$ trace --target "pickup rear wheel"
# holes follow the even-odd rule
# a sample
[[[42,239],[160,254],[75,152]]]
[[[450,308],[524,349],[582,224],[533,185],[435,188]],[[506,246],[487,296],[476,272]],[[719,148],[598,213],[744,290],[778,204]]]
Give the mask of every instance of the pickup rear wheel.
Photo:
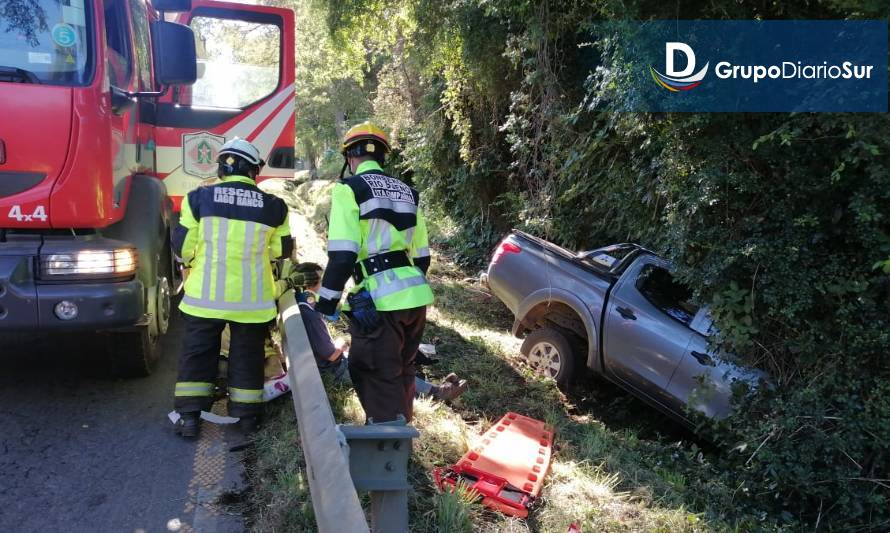
[[[528,363],[536,372],[550,378],[554,379],[559,387],[564,388],[572,381],[575,371],[575,354],[571,344],[565,335],[558,330],[546,327],[532,331],[525,339],[521,347],[521,352]]]

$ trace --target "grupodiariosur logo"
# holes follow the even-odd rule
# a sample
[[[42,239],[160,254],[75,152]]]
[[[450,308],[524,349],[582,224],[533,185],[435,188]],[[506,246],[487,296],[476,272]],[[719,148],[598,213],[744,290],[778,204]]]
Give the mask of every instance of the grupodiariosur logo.
[[[665,42],[665,73],[660,72],[650,65],[650,72],[653,78],[659,85],[672,92],[687,91],[699,86],[707,73],[709,61],[695,74],[696,60],[695,53],[688,44],[680,42]],[[675,58],[677,51],[686,56],[686,65],[684,69],[679,71],[675,69]]]

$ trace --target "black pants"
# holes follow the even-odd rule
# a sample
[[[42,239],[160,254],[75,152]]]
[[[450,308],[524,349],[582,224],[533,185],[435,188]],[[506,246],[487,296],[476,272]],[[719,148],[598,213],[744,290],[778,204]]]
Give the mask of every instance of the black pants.
[[[410,422],[413,416],[414,380],[415,376],[414,359],[423,335],[426,319],[426,307],[404,310],[379,312],[381,320],[377,329],[369,334],[364,334],[351,323],[350,330],[352,337],[349,358],[349,372],[359,399],[367,417],[375,422],[394,421],[400,413]]]
[[[209,411],[213,402],[213,385],[217,376],[222,332],[228,322],[231,333],[228,367],[229,400],[228,411],[232,417],[260,416],[263,408],[262,395],[264,372],[264,343],[268,329],[268,323],[242,323],[196,317],[184,313],[185,329],[174,402],[177,412]]]

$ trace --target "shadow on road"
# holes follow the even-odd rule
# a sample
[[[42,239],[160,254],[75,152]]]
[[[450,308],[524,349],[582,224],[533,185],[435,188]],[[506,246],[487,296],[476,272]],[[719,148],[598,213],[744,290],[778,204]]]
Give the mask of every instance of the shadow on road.
[[[98,379],[113,379],[110,372],[107,336],[93,333],[80,334],[74,333],[43,335],[28,333],[0,334],[0,383],[32,378],[38,379],[42,377],[57,376],[73,378],[84,377]]]

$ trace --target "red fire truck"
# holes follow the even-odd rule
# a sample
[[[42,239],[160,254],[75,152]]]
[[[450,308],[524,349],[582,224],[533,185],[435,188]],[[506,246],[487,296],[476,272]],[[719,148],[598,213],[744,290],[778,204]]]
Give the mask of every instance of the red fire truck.
[[[182,196],[215,174],[216,150],[235,135],[255,143],[268,163],[259,178],[294,177],[294,12],[262,6],[201,0],[6,0],[0,13],[0,331],[87,331],[106,336],[115,373],[128,376],[148,375],[159,356],[159,340],[167,331],[178,273],[170,245],[170,234]]]

